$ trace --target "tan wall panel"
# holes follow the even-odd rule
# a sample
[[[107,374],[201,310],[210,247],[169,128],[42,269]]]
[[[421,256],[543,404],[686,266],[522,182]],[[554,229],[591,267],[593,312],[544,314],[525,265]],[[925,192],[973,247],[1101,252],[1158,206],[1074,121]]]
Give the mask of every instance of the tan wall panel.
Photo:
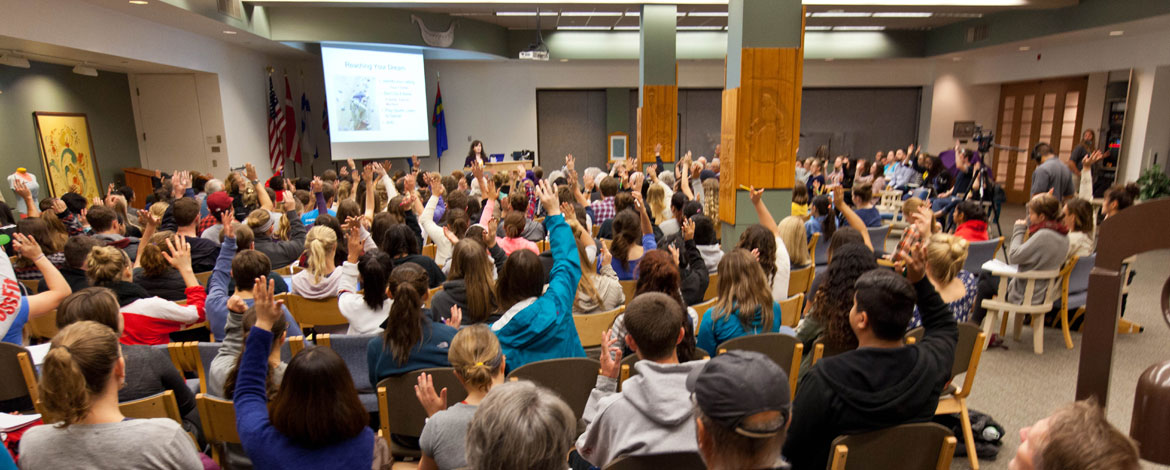
[[[674,85],[647,85],[642,87],[643,98],[643,105],[639,110],[638,134],[639,156],[642,162],[654,162],[655,147],[658,143],[662,145],[661,155],[666,162],[674,161],[678,127],[678,87]]]
[[[721,157],[721,172],[724,176],[720,178],[720,201],[718,219],[729,224],[735,224],[735,193],[739,178],[737,159],[738,151],[736,134],[738,117],[739,88],[725,89],[722,93],[721,131],[720,139]]]

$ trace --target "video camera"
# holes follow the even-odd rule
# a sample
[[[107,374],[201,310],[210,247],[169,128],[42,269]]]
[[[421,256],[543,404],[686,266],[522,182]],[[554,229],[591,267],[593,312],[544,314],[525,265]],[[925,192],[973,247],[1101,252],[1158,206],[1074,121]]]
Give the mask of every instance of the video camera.
[[[980,154],[988,154],[993,146],[994,136],[994,132],[990,130],[985,134],[981,125],[976,125],[972,139],[978,146],[978,150]]]

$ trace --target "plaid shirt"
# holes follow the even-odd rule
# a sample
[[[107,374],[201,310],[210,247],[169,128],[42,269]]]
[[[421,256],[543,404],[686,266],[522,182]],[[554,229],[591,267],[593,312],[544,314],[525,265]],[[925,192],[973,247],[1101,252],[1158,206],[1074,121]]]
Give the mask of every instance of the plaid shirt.
[[[84,224],[80,216],[71,212],[66,212],[66,215],[59,220],[66,226],[67,232],[69,236],[75,236],[85,234],[85,229]]]
[[[537,210],[541,205],[534,189],[534,184],[532,180],[525,179],[524,189],[528,200],[528,205],[526,211],[526,217],[533,220],[536,216]]]
[[[201,219],[197,226],[197,236],[202,236],[203,231],[221,222],[215,218],[215,216],[209,214],[209,215]]]
[[[591,203],[594,214],[594,223],[598,224],[607,220],[615,217],[614,197],[610,196]]]

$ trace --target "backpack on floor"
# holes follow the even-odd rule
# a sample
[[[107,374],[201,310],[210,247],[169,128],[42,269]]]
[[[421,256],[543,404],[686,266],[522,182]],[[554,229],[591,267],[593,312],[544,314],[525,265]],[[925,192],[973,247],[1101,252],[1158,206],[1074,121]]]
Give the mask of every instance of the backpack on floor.
[[[986,460],[995,460],[1000,450],[1005,432],[1003,427],[988,415],[974,410],[969,409],[969,417],[971,424],[976,454],[979,459]],[[951,414],[947,415],[936,415],[933,421],[951,429],[958,441],[955,451],[955,457],[966,457],[968,453],[963,436],[961,421],[958,414]]]

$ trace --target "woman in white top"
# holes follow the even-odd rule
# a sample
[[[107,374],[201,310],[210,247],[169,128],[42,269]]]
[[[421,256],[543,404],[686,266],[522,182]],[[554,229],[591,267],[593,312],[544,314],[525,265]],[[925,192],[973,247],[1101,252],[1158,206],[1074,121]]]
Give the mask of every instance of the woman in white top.
[[[762,202],[763,189],[753,189],[749,194],[761,224],[747,228],[736,247],[746,249],[750,251],[755,250],[766,277],[770,280],[772,297],[777,303],[788,298],[788,289],[791,270],[791,263],[788,250],[784,243],[779,229],[770,213]]]
[[[308,232],[305,245],[307,253],[307,261],[305,269],[293,275],[290,284],[290,293],[309,299],[322,299],[338,296],[342,275],[341,270],[336,269],[335,258],[338,240],[336,233],[332,228],[324,226],[315,226]]]
[[[1063,219],[1063,223],[1069,230],[1068,236],[1069,248],[1068,257],[1076,256],[1081,257],[1090,255],[1094,250],[1094,225],[1092,204],[1087,200],[1077,197],[1069,200],[1065,203]]]
[[[65,327],[54,337],[43,364],[41,380],[38,389],[45,425],[33,427],[23,435],[20,446],[20,467],[28,470],[70,468],[149,468],[202,469],[203,465],[193,441],[176,421],[164,418],[127,420],[118,407],[118,391],[125,381],[125,367],[116,333],[107,326],[91,321],[81,321]]]
[[[573,314],[589,314],[610,311],[626,303],[625,294],[616,274],[611,265],[612,257],[604,245],[597,244],[576,217],[565,217],[566,221],[572,230],[577,243],[577,250],[582,268],[582,275],[579,281],[573,306]],[[575,214],[570,203],[562,203],[562,212],[566,214]],[[594,268],[601,257],[600,270]]]
[[[339,312],[349,320],[348,335],[374,334],[383,330],[381,326],[388,317],[392,302],[387,293],[387,284],[394,266],[389,254],[383,251],[375,249],[365,253],[355,228],[348,233],[347,261],[343,263],[338,298]],[[363,289],[359,294],[358,289],[359,278]]]

